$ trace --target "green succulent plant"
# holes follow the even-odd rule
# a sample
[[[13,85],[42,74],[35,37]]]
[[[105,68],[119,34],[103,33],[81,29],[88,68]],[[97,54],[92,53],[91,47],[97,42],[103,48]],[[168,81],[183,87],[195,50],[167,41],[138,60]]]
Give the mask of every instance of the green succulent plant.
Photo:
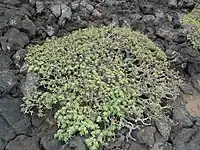
[[[92,28],[75,31],[71,35],[48,41],[42,45],[30,46],[26,59],[29,65],[29,72],[34,72],[40,77],[40,85],[36,91],[24,95],[24,103],[21,109],[26,113],[33,113],[36,108],[39,116],[44,116],[48,111],[56,108],[55,118],[57,122],[59,129],[55,136],[59,139],[68,142],[74,135],[79,134],[85,138],[85,141],[90,150],[96,150],[104,145],[115,135],[116,131],[125,126],[124,120],[128,117],[137,120],[142,120],[146,118],[153,118],[162,115],[163,109],[161,105],[161,99],[168,97],[173,99],[178,95],[180,81],[178,72],[171,68],[164,52],[160,49],[150,40],[146,36],[127,28],[115,28],[106,27],[102,28]]]
[[[184,15],[183,19],[183,23],[189,27],[189,28],[188,32],[187,37],[189,41],[195,49],[199,50],[200,52],[200,7],[197,7],[194,9],[189,13],[188,14]]]

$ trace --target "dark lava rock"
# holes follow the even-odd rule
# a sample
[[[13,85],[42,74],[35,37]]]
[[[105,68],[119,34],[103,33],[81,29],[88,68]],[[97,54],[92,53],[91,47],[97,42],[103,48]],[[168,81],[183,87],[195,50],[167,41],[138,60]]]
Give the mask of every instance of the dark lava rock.
[[[22,3],[18,0],[3,0],[4,5],[5,4],[16,5],[18,5]]]
[[[173,9],[177,8],[178,4],[177,0],[167,0],[168,4],[168,7],[172,9]]]
[[[35,7],[36,3],[36,0],[29,0],[29,4],[33,7]]]
[[[69,146],[70,149],[79,150],[86,150],[85,143],[84,145],[82,138],[80,136],[76,136],[70,141]]]
[[[173,143],[173,144],[177,145],[185,143],[188,143],[190,140],[192,136],[194,136],[197,131],[197,129],[191,128],[183,128],[183,129],[176,132],[174,135],[174,132],[171,136]]]
[[[63,142],[62,142],[57,139],[53,138],[53,136],[48,136],[46,137],[42,137],[41,139],[41,143],[43,147],[44,150],[59,150],[63,144]]]
[[[67,144],[66,144],[62,146],[59,150],[71,150],[68,146]]]
[[[185,33],[181,30],[180,30],[175,34],[173,36],[173,40],[178,43],[180,44],[186,42],[187,38]]]
[[[0,54],[0,71],[4,70],[5,69],[9,69],[11,64],[12,64],[12,60],[7,56],[4,54]]]
[[[45,30],[47,34],[47,35],[51,37],[51,36],[55,35],[55,34],[57,31],[59,27],[57,27],[47,26],[46,30]]]
[[[175,12],[172,16],[172,20],[173,28],[180,28],[181,26],[180,18],[178,14],[176,13]]]
[[[200,92],[200,73],[193,75],[192,78],[193,87],[199,92]]]
[[[170,135],[171,129],[171,125],[168,118],[164,117],[162,118],[160,118],[156,120],[156,125],[158,130],[165,140],[168,140]]]
[[[8,141],[12,140],[15,136],[15,133],[10,125],[6,120],[6,119],[1,116],[0,117],[0,139],[3,139],[4,141]]]
[[[177,122],[179,125],[179,126],[186,127],[190,127],[194,124],[193,123],[189,115],[186,111],[185,108],[181,107],[176,107],[178,108],[174,108],[173,111],[173,120]]]
[[[1,139],[0,141],[0,150],[4,150],[5,148],[5,144]]]
[[[181,0],[178,2],[178,6],[181,8],[193,9],[195,5],[195,4],[194,0]]]
[[[12,56],[16,51],[17,50],[21,48],[20,46],[7,42],[3,42],[3,40],[1,43],[2,49],[5,54],[9,56]]]
[[[19,46],[23,48],[25,45],[29,44],[29,39],[27,35],[14,28],[12,28],[6,32],[5,37],[7,38],[8,42],[14,45],[15,45]]]
[[[195,93],[196,92],[193,86],[190,84],[185,83],[185,84],[180,87],[184,94],[190,94],[191,95]]]
[[[11,98],[4,98],[0,99],[0,106],[1,114],[4,118],[9,124],[15,132],[15,133],[20,134],[27,134],[30,129],[31,125],[30,120],[30,118],[22,113],[21,110],[21,106],[22,102],[21,100],[16,98],[17,99]]]
[[[168,144],[164,138],[163,140],[163,138],[157,131],[155,134],[155,142],[154,146],[149,150],[172,150],[172,146],[169,142]]]
[[[165,26],[166,27],[161,27],[157,29],[155,34],[160,37],[168,40],[172,39],[173,35],[174,35],[172,31],[169,27]]]
[[[52,5],[50,9],[53,14],[54,14],[56,18],[59,18],[61,15],[61,5],[57,4],[58,5]]]
[[[34,23],[27,17],[26,18],[26,19],[21,22],[22,30],[26,32],[27,34],[28,32],[29,37],[31,37],[35,36],[36,32],[36,27]]]
[[[128,149],[133,150],[146,150],[148,149],[144,146],[133,141],[130,141],[130,148]]]
[[[14,73],[10,70],[4,70],[0,71],[0,95],[4,95],[4,94],[9,92],[16,84],[16,77]]]
[[[21,68],[25,57],[27,53],[27,50],[23,49],[19,49],[13,56],[12,58],[14,61],[15,66],[19,69],[20,68]]]
[[[155,18],[155,16],[153,15],[144,15],[143,17],[143,21],[147,24],[152,24],[154,22]]]
[[[34,139],[34,137],[29,137],[24,135],[20,135],[16,137],[13,141],[9,142],[7,146],[6,147],[7,150],[40,150],[39,146],[38,142],[39,143],[37,139]]]
[[[200,72],[200,59],[198,58],[199,59],[195,59],[193,60],[188,62],[187,71],[188,74],[192,76],[197,74],[197,76]],[[199,84],[197,82],[197,84],[195,86]],[[197,89],[199,88],[198,86]]]
[[[9,19],[9,23],[10,27],[16,28],[19,29],[21,28],[21,17],[20,16],[16,16],[14,17]]]
[[[24,62],[21,67],[20,69],[20,73],[25,74],[27,73],[28,69],[28,63],[26,62]]]
[[[36,1],[36,13],[39,14],[43,13],[45,11],[45,7],[43,2],[41,1]]]
[[[146,15],[153,15],[155,11],[155,7],[149,4],[145,5],[146,4],[139,3],[139,7],[141,12]]]
[[[142,143],[148,145],[150,147],[152,147],[153,146],[155,141],[154,140],[154,135],[156,131],[155,127],[147,127],[143,129],[138,132],[137,137],[139,139],[140,143]]]
[[[66,22],[66,20],[71,20],[72,14],[71,8],[68,6],[64,4],[61,4],[61,16],[59,18],[59,23],[57,23],[61,26],[64,26]]]

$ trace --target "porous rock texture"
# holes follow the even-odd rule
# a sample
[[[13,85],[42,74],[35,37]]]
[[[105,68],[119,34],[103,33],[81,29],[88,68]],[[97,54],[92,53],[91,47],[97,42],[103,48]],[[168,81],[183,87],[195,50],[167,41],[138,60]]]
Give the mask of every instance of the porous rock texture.
[[[26,46],[30,44],[40,44],[48,38],[52,38],[66,35],[74,30],[94,26],[125,26],[140,31],[145,34],[161,47],[179,70],[184,74],[186,78],[185,85],[181,87],[182,93],[174,104],[175,108],[169,112],[170,118],[174,120],[174,123],[165,118],[161,118],[156,121],[155,125],[149,126],[139,131],[134,131],[130,134],[136,139],[136,141],[126,138],[127,130],[122,131],[116,139],[103,149],[108,150],[200,150],[200,113],[198,109],[200,104],[199,100],[200,90],[200,54],[186,43],[186,30],[183,26],[180,19],[183,14],[191,11],[200,2],[196,0],[94,0],[71,0],[67,1],[63,0],[1,0],[0,3],[0,150],[64,150],[86,150],[84,139],[78,136],[73,138],[67,145],[62,142],[54,139],[53,135],[57,129],[56,125],[52,120],[52,113],[47,118],[39,119],[35,117],[22,114],[20,110],[21,100],[23,93],[37,86],[37,77],[32,74],[26,74],[27,65],[24,59],[27,52]]]

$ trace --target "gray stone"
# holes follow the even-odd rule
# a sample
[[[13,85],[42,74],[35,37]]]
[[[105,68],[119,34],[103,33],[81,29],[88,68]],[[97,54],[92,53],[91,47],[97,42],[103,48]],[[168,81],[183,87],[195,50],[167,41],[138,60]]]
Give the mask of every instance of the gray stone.
[[[86,150],[85,143],[84,145],[82,138],[80,136],[76,136],[70,141],[69,146],[69,147],[75,150]]]
[[[44,3],[41,1],[36,1],[36,13],[39,14],[43,13],[45,9]]]
[[[12,16],[13,19],[16,15],[17,10],[13,9],[6,9],[6,10],[3,17],[8,21]]]
[[[0,138],[0,150],[4,150],[5,148],[5,144]]]
[[[4,71],[0,71],[0,95],[1,93],[3,94],[9,92],[16,84],[16,78],[14,73],[10,70],[2,70]]]
[[[167,140],[162,137],[157,131],[155,134],[155,142],[154,146],[149,150],[172,150],[172,145],[166,142]]]
[[[18,50],[15,54],[14,54],[12,58],[13,58],[15,65],[18,69],[21,68],[22,64],[27,53],[27,50],[23,49]]]
[[[81,6],[86,7],[86,5],[89,3],[85,0],[82,0],[80,3]]]
[[[94,9],[94,7],[92,5],[88,4],[84,7],[89,11],[93,11]]]
[[[0,54],[0,71],[5,69],[9,69],[12,62],[12,60],[7,56],[3,54]]]
[[[144,15],[143,17],[143,21],[147,24],[149,24],[153,23],[155,19],[154,15]]]
[[[4,118],[0,116],[0,139],[3,139],[5,141],[9,141],[15,137],[15,133],[11,127],[6,121],[5,118]]]
[[[195,73],[192,77],[192,83],[195,89],[199,92],[200,92],[200,73],[196,74]]]
[[[0,30],[4,29],[4,28],[8,27],[8,24],[6,23],[0,23]]]
[[[28,44],[26,40],[25,42],[25,38],[28,38],[24,36],[26,35],[23,34],[18,30],[14,28],[12,28],[5,33],[5,37],[7,38],[9,43],[19,46],[23,48],[26,44]]]
[[[68,144],[66,144],[62,146],[59,150],[71,150],[68,146]]]
[[[173,120],[175,121],[180,125],[184,127],[189,127],[193,125],[193,123],[189,115],[186,111],[185,108],[181,107],[176,107],[178,108],[174,108],[173,111]]]
[[[161,27],[157,29],[155,34],[160,37],[164,38],[165,39],[169,39],[167,40],[172,39],[173,35],[173,33],[169,27],[165,26],[163,27]]]
[[[30,119],[28,116],[24,115],[21,111],[21,107],[22,101],[20,99],[8,98],[4,98],[0,99],[0,106],[1,114],[7,121],[15,132],[15,133],[20,134],[27,134],[31,126]]]
[[[71,3],[71,8],[74,10],[78,9],[78,8],[80,5],[79,0],[76,0]]]
[[[28,68],[28,63],[26,62],[24,62],[20,69],[20,73],[25,74],[27,72]]]
[[[17,16],[15,16],[15,17],[10,19],[9,21],[9,25],[12,27],[20,29],[21,27],[21,17]]]
[[[192,142],[188,143],[186,145],[186,150],[200,150],[200,146],[199,143],[195,143]]]
[[[21,22],[22,29],[26,32],[28,33],[29,37],[31,37],[35,36],[36,32],[36,27],[34,23],[27,17],[26,18],[26,19]]]
[[[190,143],[194,144],[198,144],[200,147],[200,131],[198,131],[195,135],[194,137],[193,135],[193,137],[190,142]]]
[[[149,150],[173,150],[173,148],[171,144],[167,143],[155,143],[154,146]]]
[[[192,143],[182,143],[184,144],[174,145],[174,146],[173,150],[200,150],[200,146],[198,144]]]
[[[191,95],[195,93],[195,90],[191,84],[186,84],[186,83],[180,87],[182,91],[186,94],[190,94]]]
[[[144,146],[133,141],[130,141],[130,148],[128,149],[133,150],[146,150],[148,149]]]
[[[17,50],[21,48],[20,46],[7,42],[3,42],[3,40],[1,43],[2,49],[5,54],[9,56],[12,56],[16,51]]]
[[[21,32],[21,37],[25,43],[25,46],[29,44],[30,40],[27,34],[23,32]]]
[[[168,119],[169,118],[163,117],[156,120],[156,125],[158,130],[165,140],[168,140],[170,135],[171,129],[171,125]]]
[[[125,1],[121,0],[105,0],[105,4],[107,4],[109,6],[118,6],[120,5]]]
[[[92,15],[95,19],[99,19],[103,17],[103,14],[98,11],[99,10],[94,9]]]
[[[168,7],[172,9],[177,8],[177,3],[178,5],[177,0],[167,0],[168,4]]]
[[[3,2],[4,4],[17,5],[21,4],[22,3],[18,0],[4,0]]]
[[[173,143],[177,145],[179,144],[188,143],[193,135],[195,134],[197,130],[192,128],[184,128],[180,131],[177,131],[176,135],[173,137]]]
[[[32,15],[36,14],[35,13],[35,10],[31,5],[27,4],[22,4],[21,7],[27,10],[25,10],[26,12],[24,13],[30,17],[31,19]],[[23,12],[23,9],[20,9],[20,12],[22,10]]]
[[[46,30],[45,30],[49,37],[50,35],[50,37],[53,36],[55,33],[56,29],[51,26],[47,26]]]
[[[153,146],[155,141],[154,140],[154,135],[156,131],[157,130],[153,127],[147,127],[143,129],[138,132],[137,136],[140,142],[140,143],[148,145],[150,147],[152,147]]]
[[[37,75],[34,73],[28,73],[24,82],[22,80],[21,86],[21,90],[24,95],[30,94],[31,93],[37,89],[39,83],[39,79]]]
[[[10,141],[6,147],[7,150],[40,150],[39,144],[38,140],[34,139],[34,138],[23,135],[18,135],[20,136],[17,136],[14,140]]]
[[[42,137],[41,139],[41,143],[43,147],[44,150],[59,150],[63,144],[62,142],[57,139],[56,139],[51,136],[47,136],[49,137]]]
[[[36,0],[29,0],[29,4],[34,7],[36,4]]]
[[[52,13],[54,14],[56,18],[59,18],[61,15],[61,5],[57,4],[57,5],[50,6],[52,7],[50,8]]]
[[[62,26],[65,24],[66,20],[67,18],[67,20],[71,20],[72,14],[71,8],[68,6],[64,4],[61,4],[61,14],[62,14],[59,18],[59,25]]]
[[[195,4],[194,0],[181,0],[178,2],[178,6],[184,8],[193,8]]]

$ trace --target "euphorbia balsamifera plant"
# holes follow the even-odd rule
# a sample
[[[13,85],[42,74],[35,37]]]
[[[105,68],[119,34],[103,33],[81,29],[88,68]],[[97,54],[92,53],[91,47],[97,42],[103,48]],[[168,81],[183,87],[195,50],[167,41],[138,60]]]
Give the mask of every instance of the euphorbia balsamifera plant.
[[[74,135],[79,134],[84,137],[87,145],[91,150],[96,150],[104,145],[114,136],[116,131],[127,125],[127,117],[135,122],[139,120],[142,122],[147,118],[153,118],[163,115],[163,108],[161,104],[162,99],[168,97],[174,100],[179,91],[178,87],[181,82],[178,72],[171,68],[164,52],[145,36],[128,28],[121,28],[117,27],[113,28],[107,27],[101,28],[94,28],[78,30],[67,36],[48,41],[41,45],[30,46],[26,60],[29,65],[29,71],[38,75],[40,84],[37,90],[31,92],[24,95],[24,103],[21,109],[26,113],[31,113],[36,109],[39,116],[43,116],[48,111],[56,108],[55,119],[59,128],[55,136],[59,139],[68,142]]]

